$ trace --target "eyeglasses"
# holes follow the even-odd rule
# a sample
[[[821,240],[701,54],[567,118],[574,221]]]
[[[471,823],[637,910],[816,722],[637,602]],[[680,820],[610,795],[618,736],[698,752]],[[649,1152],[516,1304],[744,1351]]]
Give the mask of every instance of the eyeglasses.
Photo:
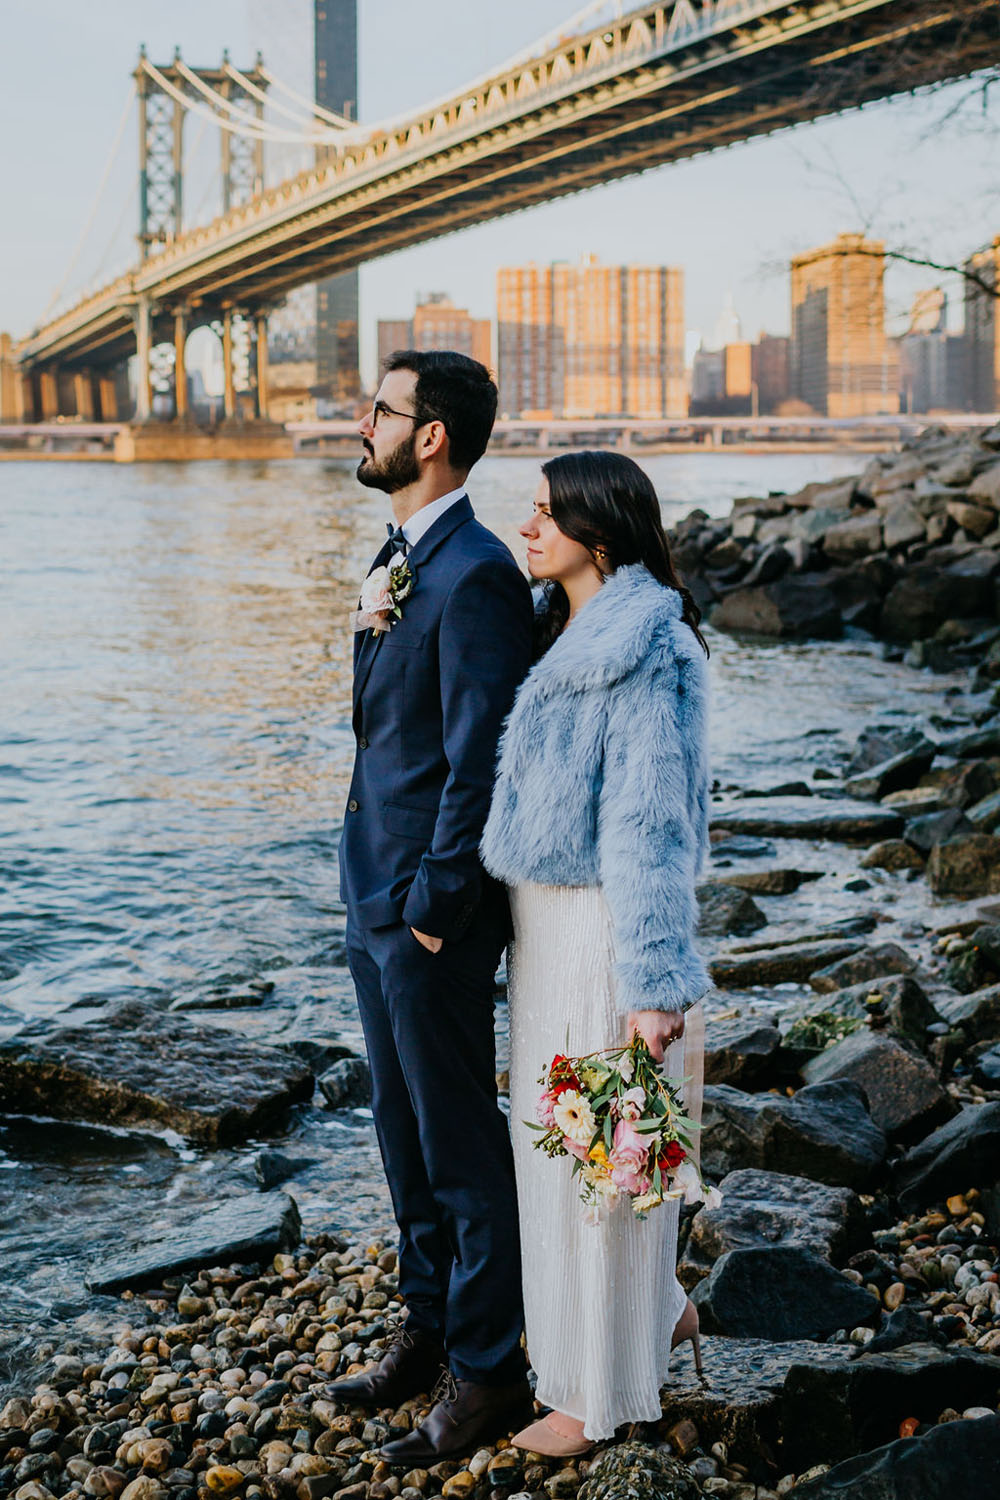
[[[372,412],[372,428],[376,427],[380,415],[395,415],[413,420],[419,425],[423,425],[427,419],[421,418],[414,414],[399,411],[390,407],[383,400],[376,400],[373,405]]]

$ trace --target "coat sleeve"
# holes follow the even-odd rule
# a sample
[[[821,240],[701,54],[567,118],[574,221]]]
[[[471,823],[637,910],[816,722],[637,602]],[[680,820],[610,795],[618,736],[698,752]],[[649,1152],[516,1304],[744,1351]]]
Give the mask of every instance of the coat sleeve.
[[[707,764],[707,674],[703,661],[680,656],[655,667],[646,664],[612,691],[609,703],[598,814],[597,845],[599,874],[612,919],[615,943],[616,1006],[622,1013],[637,1010],[684,1011],[696,1002],[712,984],[695,944],[698,908],[694,888],[707,836],[708,781]]]
[[[440,683],[444,752],[448,768],[433,835],[408,892],[402,921],[419,931],[453,941],[462,936],[480,901],[482,874],[478,850],[490,804],[499,737],[517,688],[530,667],[532,608],[529,586],[512,560],[490,558],[476,564],[455,581],[442,613],[439,631]]]

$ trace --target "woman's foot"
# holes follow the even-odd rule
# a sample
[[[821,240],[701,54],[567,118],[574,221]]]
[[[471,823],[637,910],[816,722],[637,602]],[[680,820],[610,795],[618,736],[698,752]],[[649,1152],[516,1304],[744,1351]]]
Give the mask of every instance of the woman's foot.
[[[547,1456],[562,1458],[584,1454],[594,1446],[592,1441],[584,1437],[584,1423],[561,1412],[551,1411],[543,1418],[533,1423],[512,1437],[511,1444],[521,1449]]]
[[[671,1343],[671,1350],[690,1339],[692,1345],[696,1372],[700,1380],[704,1380],[700,1343],[700,1334],[698,1312],[689,1297],[673,1332]]]

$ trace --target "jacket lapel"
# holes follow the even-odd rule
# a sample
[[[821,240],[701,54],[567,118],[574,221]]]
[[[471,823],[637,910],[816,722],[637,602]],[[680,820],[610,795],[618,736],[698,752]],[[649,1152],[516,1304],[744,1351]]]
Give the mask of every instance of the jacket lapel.
[[[459,526],[474,518],[474,513],[467,495],[452,503],[406,555],[414,575],[414,594],[420,586],[420,570]],[[354,650],[353,710],[356,714],[383,636],[368,630],[356,634]],[[372,570],[387,563],[393,552],[388,542],[372,563]]]

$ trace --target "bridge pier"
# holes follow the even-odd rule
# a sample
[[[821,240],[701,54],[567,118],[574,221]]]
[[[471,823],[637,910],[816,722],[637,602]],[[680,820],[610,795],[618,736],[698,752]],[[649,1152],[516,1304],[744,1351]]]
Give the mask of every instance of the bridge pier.
[[[222,323],[223,327],[222,341],[223,351],[224,384],[223,409],[225,421],[234,421],[236,414],[236,402],[233,360],[233,331],[232,327],[233,309],[228,307],[224,310]]]
[[[98,401],[100,420],[107,422],[117,421],[119,416],[116,383],[114,375],[101,375],[98,382]]]
[[[95,409],[93,383],[90,372],[84,371],[74,373],[73,379],[75,411],[77,416],[87,422],[92,422],[95,417]]]
[[[41,417],[42,421],[50,421],[55,419],[59,414],[58,380],[56,371],[52,369],[43,369],[39,374],[39,390]]]
[[[257,415],[259,420],[268,421],[268,328],[267,313],[259,312],[256,317],[256,374],[257,396]]]
[[[140,296],[136,305],[135,318],[137,354],[137,388],[135,417],[138,422],[148,422],[152,416],[151,357],[152,347],[152,315],[150,299],[146,296]]]
[[[175,396],[175,411],[177,420],[182,422],[186,420],[188,413],[188,397],[186,363],[187,313],[186,308],[179,308],[174,311],[174,344],[175,362],[174,366]]]

